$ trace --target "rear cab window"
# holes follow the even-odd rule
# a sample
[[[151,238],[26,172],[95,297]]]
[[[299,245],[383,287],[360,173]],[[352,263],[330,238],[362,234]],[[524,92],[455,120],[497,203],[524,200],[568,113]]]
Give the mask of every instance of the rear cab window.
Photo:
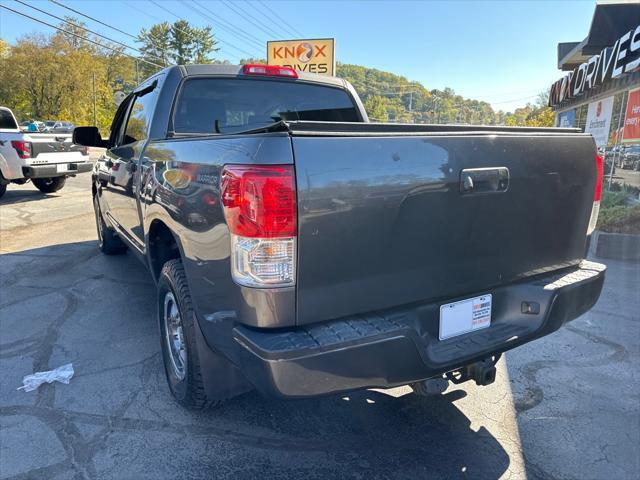
[[[9,110],[0,109],[0,130],[17,130],[18,126],[13,116]]]
[[[188,78],[181,88],[174,110],[173,129],[176,134],[198,133],[203,134],[224,133],[262,127],[282,120],[289,121],[302,120],[311,121],[357,122],[362,121],[352,98],[345,90],[320,84],[262,79],[210,78]]]

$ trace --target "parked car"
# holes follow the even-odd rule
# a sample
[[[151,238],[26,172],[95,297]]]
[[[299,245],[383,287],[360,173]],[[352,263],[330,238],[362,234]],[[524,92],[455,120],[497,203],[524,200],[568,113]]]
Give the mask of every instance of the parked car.
[[[72,133],[72,132],[75,127],[75,125],[71,122],[61,121],[57,121],[54,125],[50,131],[54,133]]]
[[[0,107],[0,197],[3,196],[9,183],[23,184],[30,181],[41,191],[45,193],[53,193],[63,188],[67,177],[91,170],[93,164],[89,162],[87,147],[71,144],[71,135],[31,133],[21,131],[11,110],[5,107]]]
[[[572,129],[477,126],[372,124],[352,86],[346,81],[273,66],[190,65],[168,68],[148,79],[118,106],[109,139],[101,139],[95,127],[76,127],[73,142],[107,149],[93,169],[92,192],[100,250],[109,255],[130,250],[148,267],[156,284],[162,355],[170,390],[180,403],[192,408],[215,404],[252,388],[285,398],[308,397],[356,389],[411,384],[418,393],[439,391],[443,383],[473,380],[478,386],[493,383],[500,353],[549,334],[590,309],[600,297],[606,266],[584,260],[588,239],[596,224],[604,169],[591,136]]]
[[[636,162],[640,161],[640,145],[632,145],[626,147],[622,156],[621,165],[621,169],[635,169]]]

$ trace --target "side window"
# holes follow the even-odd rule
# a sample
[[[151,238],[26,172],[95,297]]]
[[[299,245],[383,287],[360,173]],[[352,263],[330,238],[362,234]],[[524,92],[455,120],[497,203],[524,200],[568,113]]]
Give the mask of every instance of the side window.
[[[144,140],[148,137],[148,133],[151,119],[151,115],[157,99],[156,89],[140,96],[135,96],[133,103],[130,109],[126,127],[124,131],[124,135],[120,144],[124,145]]]
[[[123,127],[124,123],[126,119],[126,115],[133,98],[132,96],[127,96],[122,102],[119,106],[111,126],[110,133],[109,142],[110,148],[118,146],[123,142],[121,142]]]

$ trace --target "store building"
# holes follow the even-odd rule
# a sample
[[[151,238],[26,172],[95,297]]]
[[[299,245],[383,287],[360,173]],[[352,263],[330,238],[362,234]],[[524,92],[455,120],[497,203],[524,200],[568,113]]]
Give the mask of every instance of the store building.
[[[558,44],[558,68],[568,73],[551,86],[548,104],[556,111],[556,125],[580,128],[592,134],[600,151],[616,152],[630,144],[640,143],[640,1],[597,1],[588,35],[583,41]]]

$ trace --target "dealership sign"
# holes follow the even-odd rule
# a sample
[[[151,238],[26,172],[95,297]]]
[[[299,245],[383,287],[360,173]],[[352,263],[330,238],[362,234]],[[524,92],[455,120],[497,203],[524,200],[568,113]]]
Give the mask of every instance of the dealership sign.
[[[591,133],[598,147],[607,145],[613,108],[614,97],[612,96],[601,100],[590,103],[588,107],[585,129],[585,133]]]
[[[267,42],[267,61],[268,65],[286,66],[301,71],[326,75],[331,76],[335,74],[335,39],[307,39],[305,40],[271,41]]]
[[[582,64],[567,75],[552,85],[549,96],[549,106],[557,106],[565,100],[577,97],[587,91],[622,75],[636,70],[640,68],[640,24],[634,29],[628,31],[617,40],[613,46],[603,49],[600,54],[592,56],[588,61]]]
[[[623,130],[623,142],[640,142],[640,88],[629,91],[629,93]]]

